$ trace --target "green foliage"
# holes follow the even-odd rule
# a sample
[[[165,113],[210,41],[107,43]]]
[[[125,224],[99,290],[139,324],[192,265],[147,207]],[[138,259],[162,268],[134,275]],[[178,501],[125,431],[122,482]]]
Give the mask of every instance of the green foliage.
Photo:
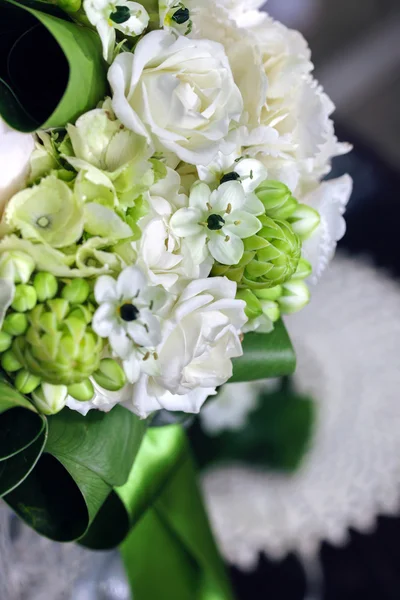
[[[278,321],[275,325],[274,330],[270,333],[266,334],[250,333],[246,334],[243,341],[243,356],[233,360],[233,375],[230,381],[231,383],[249,381],[290,375],[294,372],[296,364],[296,357],[289,337],[282,321]]]
[[[274,393],[260,392],[260,399],[258,408],[249,415],[246,426],[238,431],[224,431],[220,435],[211,437],[201,430],[199,422],[196,422],[190,432],[190,436],[198,463],[202,467],[208,466],[212,463],[235,461],[283,472],[294,472],[299,466],[309,445],[312,436],[315,417],[315,404],[312,399],[296,394],[290,387],[284,385],[281,390]],[[236,401],[240,402],[239,396]]]
[[[98,102],[103,99],[107,91],[106,66],[102,58],[101,42],[95,32],[64,19],[65,14],[50,4],[31,0],[20,4],[11,0],[0,0],[0,55],[7,59],[0,61],[0,115],[12,128],[25,132],[30,132],[39,128],[60,127],[74,121],[83,113],[95,107]],[[49,77],[53,85],[48,86]]]
[[[8,493],[18,486],[31,472],[40,456],[47,438],[47,421],[37,413],[34,407],[25,397],[10,386],[5,379],[1,376],[0,384],[0,497]]]

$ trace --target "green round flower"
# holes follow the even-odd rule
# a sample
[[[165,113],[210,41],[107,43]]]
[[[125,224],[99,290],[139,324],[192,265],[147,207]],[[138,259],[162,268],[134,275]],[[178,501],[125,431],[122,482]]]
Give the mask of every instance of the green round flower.
[[[226,276],[230,279],[237,282],[239,288],[257,289],[272,288],[282,284],[290,279],[296,271],[301,257],[301,243],[299,238],[293,231],[290,225],[285,221],[278,221],[264,215],[258,218],[262,224],[262,228],[256,235],[244,240],[245,252],[239,264],[229,267],[216,263],[211,273],[215,276]]]
[[[36,186],[25,189],[15,195],[8,204],[5,215],[8,226],[20,231],[23,238],[44,242],[56,249],[71,245],[81,237],[83,231],[84,219],[83,208],[67,184],[54,176],[48,176]]]
[[[25,336],[17,338],[14,342],[12,347],[15,355],[19,361],[29,372],[42,378],[43,381],[56,385],[70,385],[82,382],[92,375],[99,367],[101,354],[103,347],[103,342],[93,331],[84,316],[84,311],[77,309],[76,305],[71,306],[68,301],[62,298],[56,298],[37,305],[28,315],[30,325]]]
[[[280,182],[271,180],[266,180],[257,188],[255,193],[264,206],[266,214],[272,218],[281,219],[285,220],[293,214],[298,205],[298,201],[293,197],[289,188],[284,184]]]

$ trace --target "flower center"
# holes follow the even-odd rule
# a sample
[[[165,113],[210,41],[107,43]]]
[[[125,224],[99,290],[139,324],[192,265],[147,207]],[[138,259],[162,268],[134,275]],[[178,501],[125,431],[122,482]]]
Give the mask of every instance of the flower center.
[[[126,6],[117,6],[114,12],[110,14],[110,18],[114,23],[121,24],[129,20],[131,16],[130,9]]]
[[[179,8],[172,16],[172,20],[176,22],[178,24],[183,24],[189,20],[190,16],[189,9],[187,8]]]
[[[36,222],[38,226],[44,229],[48,227],[50,224],[50,220],[48,217],[44,216],[41,216]]]
[[[126,303],[120,307],[120,313],[121,319],[127,322],[131,322],[137,319],[139,315],[139,310],[134,305],[130,303]]]
[[[212,214],[208,217],[207,222],[207,226],[209,230],[216,231],[221,230],[224,225],[225,225],[225,221],[222,216],[216,214]]]
[[[237,173],[233,171],[233,172],[228,173],[223,176],[220,181],[220,184],[222,184],[229,181],[238,181],[236,180],[240,179],[240,175]]]

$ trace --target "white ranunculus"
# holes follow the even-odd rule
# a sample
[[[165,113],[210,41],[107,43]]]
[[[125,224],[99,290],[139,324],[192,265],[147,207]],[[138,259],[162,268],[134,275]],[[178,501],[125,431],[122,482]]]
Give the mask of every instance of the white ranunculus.
[[[244,29],[240,29],[232,17],[237,13],[224,10],[223,3],[217,3],[213,0],[189,0],[185,2],[189,9],[193,27],[190,37],[198,39],[208,39],[221,44],[224,48],[230,64],[235,82],[239,89],[243,98],[244,105],[241,124],[253,128],[260,124],[261,110],[265,103],[268,83],[259,49],[251,37]]]
[[[251,38],[261,55],[264,72],[268,80],[268,86],[258,128],[243,130],[242,141],[246,153],[263,161],[269,172],[269,177],[282,181],[288,185],[294,194],[301,194],[308,182],[322,177],[329,172],[332,158],[349,150],[349,146],[341,145],[337,142],[331,117],[334,107],[332,103],[311,75],[313,68],[309,47],[300,33],[289,29],[282,24],[273,20],[265,13],[259,13],[260,18],[250,20],[245,18],[244,4],[239,0],[222,0],[224,4],[235,4],[233,14],[237,25],[242,28],[243,33]]]
[[[236,145],[230,138],[241,117],[243,106],[242,96],[234,81],[228,59],[221,45],[208,40],[193,40],[182,36],[177,37],[165,31],[153,31],[143,37],[137,45],[134,53],[121,53],[110,67],[108,77],[113,93],[113,108],[116,115],[127,128],[153,142],[156,150],[173,152],[180,159],[193,164],[209,164],[220,150],[228,154]]]
[[[12,196],[23,188],[27,181],[30,164],[30,158],[34,148],[34,138],[30,135],[20,133],[9,128],[0,118],[0,162],[1,166],[0,171],[0,219],[4,211],[6,205]]]
[[[197,413],[208,396],[214,394],[216,388],[226,382],[232,375],[232,358],[241,356],[242,348],[238,332],[247,320],[244,310],[245,302],[235,299],[237,285],[225,278],[214,277],[191,282],[180,296],[169,319],[165,322],[162,334],[162,341],[157,350],[159,375],[151,376],[143,374],[133,389],[132,399],[125,405],[143,418],[152,412],[161,409],[190,412]]]
[[[321,183],[316,189],[302,198],[302,202],[311,206],[319,212],[321,219],[320,224],[311,237],[303,243],[303,250],[305,258],[311,263],[313,270],[311,280],[314,284],[319,280],[334,255],[338,241],[345,235],[346,225],[343,215],[352,192],[353,183],[349,174],[342,177]]]
[[[120,31],[125,36],[134,37],[140,35],[147,28],[149,21],[149,16],[143,5],[127,0],[84,0],[83,6],[90,23],[96,28],[102,43],[104,59],[110,63],[112,61],[116,39],[116,30]]]

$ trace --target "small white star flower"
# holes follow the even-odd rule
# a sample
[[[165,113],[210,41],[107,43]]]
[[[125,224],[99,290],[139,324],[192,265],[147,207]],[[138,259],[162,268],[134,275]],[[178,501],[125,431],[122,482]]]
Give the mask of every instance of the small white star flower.
[[[90,23],[95,26],[101,39],[103,50],[103,58],[111,64],[116,40],[116,30],[120,31],[124,36],[138,36],[145,30],[149,22],[149,15],[143,6],[139,3],[125,0],[117,0],[113,1],[105,0],[84,0],[83,6]]]
[[[179,237],[186,238],[192,254],[193,259],[196,264],[201,264],[210,253],[214,259],[225,265],[233,265],[238,263],[243,256],[244,248],[243,240],[257,233],[261,228],[261,222],[246,207],[246,194],[241,184],[237,181],[227,181],[221,185],[213,193],[205,183],[197,183],[192,187],[189,199],[189,207],[180,209],[171,217],[170,226],[174,234]]]
[[[145,357],[147,353],[147,349],[156,347],[161,342],[161,328],[160,321],[157,315],[165,300],[165,294],[161,288],[150,286],[142,272],[138,267],[132,266],[124,269],[116,280],[110,276],[102,276],[97,279],[94,291],[96,302],[100,305],[93,317],[92,326],[94,331],[102,338],[107,338],[113,351],[124,360],[129,360],[134,349]]]

